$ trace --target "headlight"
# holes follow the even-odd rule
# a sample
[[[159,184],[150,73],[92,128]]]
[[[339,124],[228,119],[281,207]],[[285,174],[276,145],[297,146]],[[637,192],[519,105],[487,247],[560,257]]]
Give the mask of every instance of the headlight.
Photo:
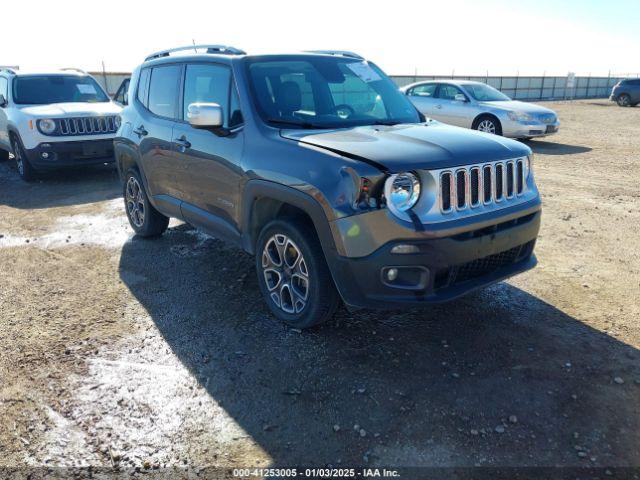
[[[408,172],[393,175],[387,179],[385,189],[388,205],[391,209],[401,212],[405,212],[414,206],[419,199],[421,187],[419,178],[415,174]]]
[[[533,117],[530,115],[524,112],[507,112],[509,118],[514,121],[521,122],[525,122],[532,121]]]
[[[43,134],[52,134],[56,129],[56,124],[54,120],[50,119],[41,119],[39,120],[38,121],[38,127]]]

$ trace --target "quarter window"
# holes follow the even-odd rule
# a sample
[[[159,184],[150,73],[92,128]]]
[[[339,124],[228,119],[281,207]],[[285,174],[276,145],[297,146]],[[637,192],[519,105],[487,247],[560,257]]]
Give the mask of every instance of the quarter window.
[[[178,93],[181,67],[177,65],[168,65],[168,66],[153,67],[149,89],[148,109],[153,113],[159,116],[169,118],[176,118]]]
[[[5,98],[5,100],[8,100],[8,81],[5,77],[0,77],[0,95],[3,95]]]
[[[151,70],[147,68],[141,71],[140,76],[138,83],[137,98],[143,105],[148,106],[148,91],[149,81]]]
[[[183,109],[183,119],[187,118],[188,106],[193,103],[215,103],[221,106],[226,115],[229,111],[229,91],[231,74],[230,69],[224,66],[209,64],[193,64],[186,67]],[[228,120],[225,120],[225,127],[229,124]]]

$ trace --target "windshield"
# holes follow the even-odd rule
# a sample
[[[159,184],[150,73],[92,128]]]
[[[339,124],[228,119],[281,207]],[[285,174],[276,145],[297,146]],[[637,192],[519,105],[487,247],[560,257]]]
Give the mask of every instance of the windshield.
[[[404,95],[399,92],[397,87],[375,64],[348,58],[322,56],[285,59],[257,59],[250,62],[248,68],[250,82],[261,116],[268,122],[277,125],[305,128],[334,128],[380,124],[418,123],[421,119],[415,108]]]
[[[35,75],[18,77],[13,81],[14,88],[13,93],[15,104],[45,104],[75,102],[109,102],[108,97],[93,78],[88,76],[66,75]]]
[[[496,89],[488,85],[484,84],[468,84],[463,86],[467,91],[475,100],[480,101],[510,101],[511,99]]]

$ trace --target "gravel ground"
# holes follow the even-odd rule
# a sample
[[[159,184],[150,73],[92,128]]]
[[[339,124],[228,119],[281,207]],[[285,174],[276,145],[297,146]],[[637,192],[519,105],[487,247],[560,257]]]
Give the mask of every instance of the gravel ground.
[[[339,313],[335,322],[305,333],[286,328],[271,316],[259,296],[251,257],[175,221],[165,236],[151,241],[133,238],[125,218],[116,174],[110,168],[57,174],[31,185],[20,182],[11,161],[0,167],[0,466],[162,468],[278,466],[524,466],[609,467],[640,466],[640,259],[638,233],[640,225],[640,108],[619,108],[605,100],[553,103],[563,123],[558,135],[529,143],[536,153],[535,170],[544,201],[543,225],[537,248],[539,266],[532,271],[452,303],[420,311]]]

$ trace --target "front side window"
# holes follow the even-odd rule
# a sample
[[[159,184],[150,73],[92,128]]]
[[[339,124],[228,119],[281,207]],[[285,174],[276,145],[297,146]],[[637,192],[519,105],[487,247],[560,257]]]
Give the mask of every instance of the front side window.
[[[152,69],[149,87],[148,108],[151,112],[159,116],[167,118],[176,118],[179,82],[180,80],[181,66],[175,65],[158,66]]]
[[[475,100],[480,101],[510,101],[511,99],[507,96],[496,89],[488,85],[484,84],[469,84],[464,86],[467,91]]]
[[[290,125],[305,128],[333,128],[380,124],[416,123],[420,121],[418,113],[406,96],[400,93],[396,85],[374,64],[350,58],[317,56],[313,57],[297,57],[249,60],[247,68],[251,89],[261,116],[266,122],[276,125]]]
[[[441,84],[438,94],[438,98],[448,100],[455,100],[455,96],[463,92],[457,87],[453,85],[447,84]]]
[[[436,82],[430,84],[425,84],[414,87],[410,90],[410,95],[414,96],[427,97],[434,97],[437,86]]]
[[[187,118],[188,106],[193,103],[215,103],[221,106],[225,115],[228,115],[229,109],[229,93],[231,73],[229,68],[221,65],[205,64],[191,64],[186,67],[183,108],[183,119]],[[227,119],[224,126],[228,125]]]
[[[13,83],[13,95],[15,103],[27,105],[62,103],[87,103],[108,102],[109,98],[95,80],[89,76],[67,75],[29,75],[17,77]]]

